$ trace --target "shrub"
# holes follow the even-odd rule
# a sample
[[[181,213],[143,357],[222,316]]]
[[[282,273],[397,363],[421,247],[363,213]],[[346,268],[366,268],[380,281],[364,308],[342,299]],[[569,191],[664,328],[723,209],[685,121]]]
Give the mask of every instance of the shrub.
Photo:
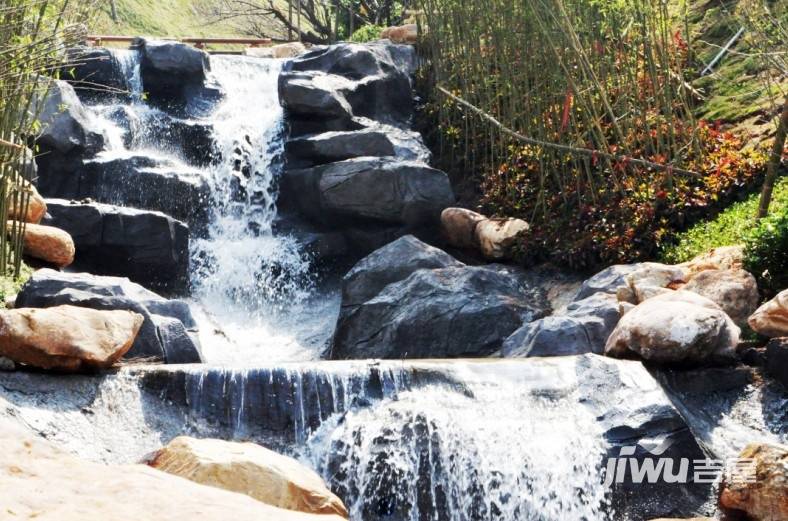
[[[764,295],[769,297],[784,289],[788,288],[788,208],[761,220],[745,240],[744,267],[758,279],[759,287]]]
[[[660,255],[660,259],[664,262],[674,264],[684,262],[716,247],[742,244],[756,225],[756,215],[760,197],[760,193],[755,193],[743,201],[738,202],[730,206],[713,219],[700,222],[676,236],[675,241],[664,248]],[[776,183],[773,194],[771,209],[773,213],[788,211],[788,178],[783,178]]]
[[[363,43],[380,39],[384,27],[376,25],[365,25],[354,32],[350,39],[352,42]]]

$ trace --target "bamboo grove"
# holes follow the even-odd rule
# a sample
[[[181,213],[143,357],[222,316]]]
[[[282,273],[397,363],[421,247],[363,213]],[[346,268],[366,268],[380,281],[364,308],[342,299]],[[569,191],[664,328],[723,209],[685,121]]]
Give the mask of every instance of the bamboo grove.
[[[35,181],[34,150],[31,146],[40,127],[37,119],[38,111],[48,89],[50,79],[61,64],[64,50],[81,30],[80,22],[88,15],[92,3],[63,0],[5,0],[0,10],[0,218],[6,223],[6,233],[0,235],[0,276],[18,275],[21,267],[21,253],[24,230],[24,219],[29,201],[29,185]]]
[[[430,66],[428,82],[437,86],[428,105],[440,126],[438,141],[445,168],[474,177],[468,184],[481,187],[480,199],[488,212],[525,217],[547,236],[530,238],[529,249],[535,256],[560,257],[563,262],[579,268],[652,256],[671,229],[685,225],[692,200],[704,206],[758,175],[760,156],[741,155],[735,139],[692,116],[701,95],[689,84],[695,68],[682,1],[652,0],[491,0],[479,3],[456,0],[423,0],[426,30],[423,51]],[[724,163],[724,175],[711,180],[716,166]],[[490,116],[481,118],[467,109],[469,104]],[[528,136],[528,141],[513,139],[513,135]],[[561,146],[538,146],[539,141]],[[467,102],[465,107],[452,95]]]

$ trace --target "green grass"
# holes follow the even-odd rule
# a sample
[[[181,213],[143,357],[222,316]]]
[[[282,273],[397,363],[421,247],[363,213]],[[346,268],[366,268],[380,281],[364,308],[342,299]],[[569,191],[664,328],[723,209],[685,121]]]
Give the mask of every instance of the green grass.
[[[33,273],[33,269],[23,263],[20,276],[16,278],[7,276],[3,277],[0,277],[0,308],[4,308],[6,298],[17,294],[21,288]]]
[[[110,14],[109,1],[102,2],[101,7],[90,27],[92,33],[131,36],[178,37],[236,37],[245,36],[242,31],[229,22],[215,23],[209,21],[205,13],[210,4],[210,0],[116,0],[118,15],[118,23],[113,21]]]
[[[685,232],[679,234],[677,243],[664,249],[661,254],[661,260],[668,263],[679,263],[687,261],[698,255],[716,247],[735,245],[743,243],[745,238],[755,227],[755,218],[758,206],[760,194],[753,194],[747,200],[731,205],[712,220],[698,223]],[[783,177],[776,184],[769,213],[788,212],[788,177]]]

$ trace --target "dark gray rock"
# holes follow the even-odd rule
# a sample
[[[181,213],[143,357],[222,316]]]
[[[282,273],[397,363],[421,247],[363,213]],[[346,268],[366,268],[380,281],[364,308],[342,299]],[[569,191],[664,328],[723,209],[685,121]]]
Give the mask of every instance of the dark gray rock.
[[[488,355],[501,348],[504,339],[523,324],[545,316],[548,305],[540,292],[523,286],[514,278],[489,269],[473,267],[457,267],[432,270],[425,269],[413,272],[406,280],[389,284],[374,298],[356,307],[340,319],[333,341],[331,359],[392,358],[438,358]]]
[[[602,354],[608,338],[618,323],[621,317],[619,302],[614,295],[603,293],[598,293],[587,298],[570,303],[567,307],[565,312],[566,316],[573,318],[581,322],[586,330],[592,347],[591,351],[597,354]]]
[[[199,231],[207,222],[210,189],[207,181],[200,172],[167,160],[140,155],[126,157],[89,159],[79,162],[68,171],[40,172],[39,189],[43,196],[73,200],[92,199],[102,203],[128,206],[140,209],[160,211],[187,223]]]
[[[417,270],[461,267],[465,265],[445,252],[429,245],[409,234],[377,250],[357,263],[342,279],[342,305],[344,313],[374,298],[389,284],[404,280]]]
[[[104,146],[105,137],[90,118],[72,86],[63,81],[54,80],[51,84],[44,101],[38,118],[42,129],[36,142],[43,152],[55,151],[60,154],[76,153],[89,155],[99,152]]]
[[[766,370],[788,390],[788,338],[784,337],[771,339],[767,345],[766,354]]]
[[[341,91],[352,87],[352,82],[343,77],[314,72],[309,73],[299,72],[281,73],[279,80],[280,103],[291,114],[329,120],[338,120],[344,122],[349,122],[353,116],[352,108]]]
[[[504,357],[564,356],[589,353],[593,350],[585,328],[581,321],[567,316],[550,316],[524,325],[507,338],[503,344],[502,353]]]
[[[285,71],[280,78],[280,98],[285,108],[294,114],[309,115],[310,113],[325,117],[346,119],[351,116],[361,116],[377,121],[402,127],[410,124],[413,116],[413,98],[411,76],[414,69],[415,51],[397,47],[392,51],[386,45],[339,44],[314,50],[287,63]]]
[[[562,314],[548,317],[526,324],[505,340],[501,354],[506,357],[561,356],[590,353],[600,354],[604,352],[605,343],[620,319],[619,307],[615,296],[602,293],[596,293],[590,297],[570,304]]]
[[[170,41],[139,40],[134,43],[139,47],[142,53],[141,64],[141,73],[144,90],[155,100],[176,101],[182,101],[188,98],[189,88],[200,87],[205,84],[210,67],[209,55],[205,52],[187,44]]]
[[[152,109],[136,112],[128,105],[113,105],[103,114],[124,130],[123,141],[127,149],[135,150],[159,149],[171,152],[174,157],[179,156],[191,164],[205,166],[219,159],[214,140],[214,127],[209,121],[177,118],[161,110]]]
[[[428,149],[424,146],[418,133],[381,125],[376,125],[357,131],[342,131],[330,132],[291,139],[286,142],[285,149],[287,156],[287,164],[289,168],[301,168],[341,161],[358,157],[395,157],[405,160],[429,163],[431,155]]]
[[[455,201],[447,174],[420,163],[383,158],[359,158],[306,169],[286,171],[281,182],[280,200],[293,203],[308,217],[316,222],[325,223],[328,218],[335,221],[348,220],[369,220],[410,225],[412,226],[435,223],[441,211]]]
[[[116,57],[109,48],[78,46],[67,49],[66,54],[67,66],[60,71],[60,79],[66,81],[71,84],[83,99],[100,100],[115,98],[125,94],[128,90],[127,80],[124,76]]]
[[[625,277],[640,267],[637,263],[630,265],[613,265],[603,270],[587,280],[583,284],[575,297],[576,301],[584,299],[596,293],[602,293],[615,294],[618,287],[625,284]]]
[[[126,277],[149,288],[171,292],[182,292],[187,289],[189,278],[189,231],[186,225],[160,212],[145,211],[96,203],[80,203],[57,199],[47,199],[48,214],[42,223],[66,230],[72,237],[76,247],[75,267],[92,273]]]
[[[16,308],[27,307],[39,308],[63,305],[72,305],[102,310],[129,310],[141,314],[145,319],[136,340],[125,358],[154,358],[169,363],[202,363],[198,343],[180,330],[172,323],[177,320],[186,331],[196,332],[196,324],[185,302],[177,300],[168,300],[124,278],[96,276],[82,273],[62,273],[47,268],[35,272],[18,294],[15,304]]]

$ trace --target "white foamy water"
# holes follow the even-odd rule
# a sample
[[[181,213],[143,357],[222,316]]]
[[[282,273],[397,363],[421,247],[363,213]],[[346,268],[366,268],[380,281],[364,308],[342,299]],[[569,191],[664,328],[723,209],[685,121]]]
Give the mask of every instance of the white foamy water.
[[[432,520],[459,521],[497,520],[502,521],[574,521],[607,519],[605,492],[600,464],[607,449],[593,414],[578,405],[577,390],[568,388],[542,393],[521,382],[475,380],[469,373],[465,393],[439,384],[401,392],[367,408],[352,409],[327,421],[308,439],[301,459],[318,470],[344,500],[353,519],[372,521],[390,519],[413,521]]]
[[[214,126],[216,149],[222,158],[209,172],[214,195],[212,220],[208,238],[192,240],[194,298],[203,327],[202,339],[206,358],[211,362],[239,362],[254,363],[317,359],[326,334],[333,327],[335,299],[313,298],[314,288],[309,260],[291,237],[273,235],[272,226],[276,213],[276,178],[281,166],[283,147],[283,113],[279,103],[277,85],[281,61],[215,55],[212,59],[212,73],[221,84],[227,96],[209,120]]]

